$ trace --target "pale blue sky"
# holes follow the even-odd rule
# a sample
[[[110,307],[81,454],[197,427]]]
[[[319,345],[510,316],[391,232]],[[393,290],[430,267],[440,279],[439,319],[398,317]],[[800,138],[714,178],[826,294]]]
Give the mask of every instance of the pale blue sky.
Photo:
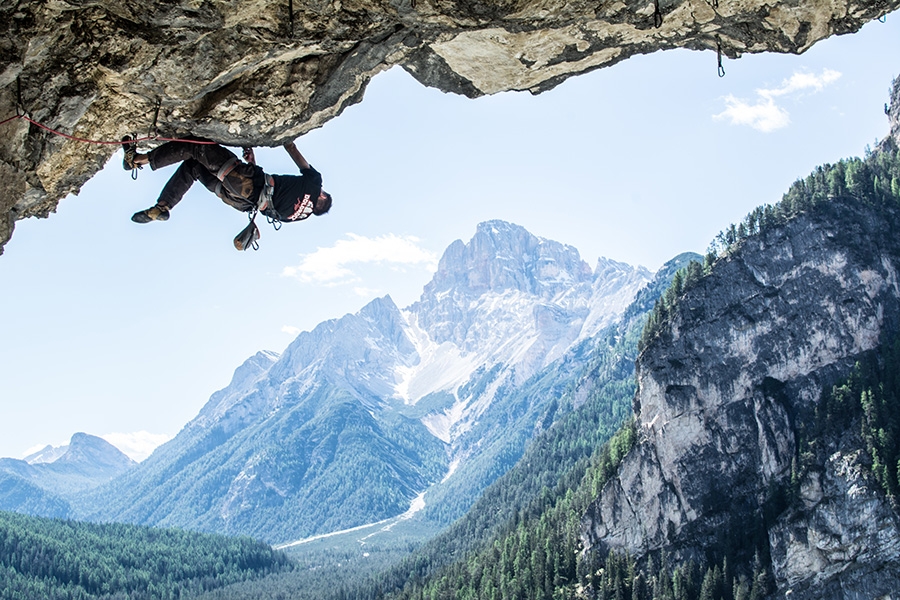
[[[197,186],[165,223],[133,224],[129,215],[152,204],[172,168],[154,173],[144,169],[136,183],[121,168],[120,154],[75,197],[64,199],[51,219],[20,222],[0,261],[0,308],[6,316],[0,353],[0,456],[20,457],[34,445],[63,443],[77,430],[99,435],[139,432],[174,435],[230,377],[241,361],[261,349],[282,351],[299,331],[359,309],[374,296],[389,293],[402,308],[417,299],[444,248],[455,239],[468,240],[481,220],[501,219],[522,225],[536,234],[575,246],[591,266],[602,256],[654,269],[682,251],[703,252],[715,234],[759,204],[778,201],[791,182],[820,164],[858,155],[888,132],[883,108],[891,81],[900,71],[900,16],[889,15],[886,23],[871,22],[859,34],[826,39],[801,56],[751,55],[725,63],[726,77],[717,77],[715,53],[676,51],[639,57],[569,81],[545,94],[510,93],[472,100],[424,88],[398,68],[374,78],[362,103],[349,108],[337,119],[297,140],[298,147],[322,174],[336,201],[331,214],[275,231],[264,225],[259,252],[238,253],[230,243],[247,219]],[[258,161],[271,173],[294,171],[282,149],[258,149]]]

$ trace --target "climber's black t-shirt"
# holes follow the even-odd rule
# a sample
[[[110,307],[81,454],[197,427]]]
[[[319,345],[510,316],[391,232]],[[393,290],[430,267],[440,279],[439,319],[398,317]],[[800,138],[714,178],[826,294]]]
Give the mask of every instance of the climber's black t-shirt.
[[[296,221],[302,214],[300,208],[304,200],[308,198],[315,202],[322,190],[322,178],[320,173],[310,166],[308,169],[301,169],[301,176],[281,175],[272,175],[274,182],[273,204],[282,221]]]

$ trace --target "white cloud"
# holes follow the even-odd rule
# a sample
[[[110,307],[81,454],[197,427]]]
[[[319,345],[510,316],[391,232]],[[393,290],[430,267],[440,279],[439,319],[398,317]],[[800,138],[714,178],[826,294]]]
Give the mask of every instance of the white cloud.
[[[125,454],[134,460],[140,462],[147,458],[157,447],[170,440],[172,436],[165,434],[155,434],[143,431],[128,433],[111,433],[99,436],[116,447]]]
[[[820,92],[828,85],[835,82],[841,77],[841,73],[830,69],[824,69],[821,75],[817,75],[809,73],[795,73],[788,79],[783,82],[781,87],[773,89],[763,89],[757,90],[758,94],[763,97],[770,98],[792,94],[812,89],[815,92]]]
[[[728,118],[733,125],[748,125],[759,131],[767,133],[787,126],[790,122],[789,113],[784,109],[776,105],[771,98],[761,100],[753,105],[729,95],[725,99],[727,110],[713,117],[717,119]]]
[[[285,325],[281,327],[281,331],[290,335],[294,337],[298,336],[302,331],[300,328],[293,326],[289,325]]]
[[[776,104],[775,98],[797,95],[807,91],[819,92],[842,76],[840,72],[826,69],[819,75],[808,73],[795,73],[790,78],[783,81],[780,87],[769,89],[763,88],[756,90],[757,98],[755,102],[749,102],[730,95],[725,98],[726,110],[712,117],[717,120],[726,119],[733,125],[747,125],[759,131],[767,133],[786,127],[790,124],[790,115],[786,109]]]
[[[299,278],[302,282],[329,285],[340,285],[359,281],[359,277],[350,267],[364,264],[399,265],[422,265],[432,270],[436,269],[438,256],[418,246],[420,239],[412,236],[400,236],[392,234],[371,238],[347,233],[349,239],[338,240],[333,247],[319,248],[313,253],[302,255],[300,265],[285,267],[281,275]]]

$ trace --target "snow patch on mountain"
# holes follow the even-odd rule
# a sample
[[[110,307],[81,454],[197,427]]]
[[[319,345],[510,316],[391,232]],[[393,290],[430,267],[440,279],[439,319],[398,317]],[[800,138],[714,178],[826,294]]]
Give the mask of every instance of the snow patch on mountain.
[[[473,355],[464,356],[456,345],[448,342],[437,344],[418,324],[418,315],[405,309],[402,313],[407,325],[406,334],[413,345],[418,359],[414,364],[401,364],[394,369],[398,379],[395,389],[396,396],[402,399],[409,404],[414,404],[420,399],[436,391],[450,389],[465,381],[477,367],[477,357]]]
[[[47,445],[35,452],[31,452],[22,459],[27,463],[32,465],[39,464],[48,464],[54,462],[65,454],[69,448],[69,444],[58,446]]]

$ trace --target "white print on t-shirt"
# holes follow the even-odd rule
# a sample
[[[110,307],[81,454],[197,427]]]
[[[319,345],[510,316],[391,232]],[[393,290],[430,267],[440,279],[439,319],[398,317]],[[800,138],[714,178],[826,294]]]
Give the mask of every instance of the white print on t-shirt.
[[[306,194],[301,201],[299,198],[294,208],[295,210],[288,220],[292,221],[305,219],[312,213],[313,209],[311,196],[310,194]]]

